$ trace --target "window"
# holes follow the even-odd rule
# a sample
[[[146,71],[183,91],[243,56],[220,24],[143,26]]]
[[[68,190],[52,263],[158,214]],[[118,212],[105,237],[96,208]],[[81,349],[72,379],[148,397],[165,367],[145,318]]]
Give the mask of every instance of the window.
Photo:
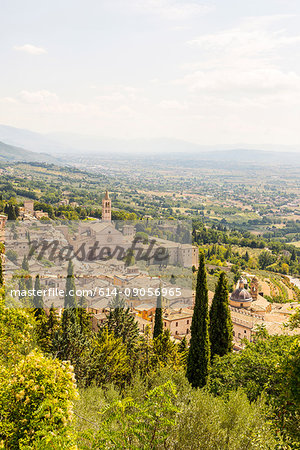
[[[241,335],[242,334],[238,333],[238,338],[241,338]]]
[[[189,334],[189,329],[187,327],[186,334]]]
[[[187,320],[187,326],[189,324],[189,320]]]
[[[177,321],[175,326],[178,327],[178,323]]]
[[[164,322],[164,326],[166,327],[166,322]]]
[[[247,331],[245,329],[244,331],[245,335]]]
[[[233,336],[235,336],[235,331],[233,331]]]

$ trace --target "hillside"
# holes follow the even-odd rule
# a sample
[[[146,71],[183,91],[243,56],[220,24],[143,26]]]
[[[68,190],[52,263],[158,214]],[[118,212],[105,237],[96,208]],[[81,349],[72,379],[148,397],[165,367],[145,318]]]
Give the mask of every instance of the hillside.
[[[41,153],[35,153],[24,149],[19,147],[12,146],[2,142],[0,142],[0,161],[5,162],[21,161],[32,162],[42,162],[60,164],[60,162],[55,158],[47,154]]]

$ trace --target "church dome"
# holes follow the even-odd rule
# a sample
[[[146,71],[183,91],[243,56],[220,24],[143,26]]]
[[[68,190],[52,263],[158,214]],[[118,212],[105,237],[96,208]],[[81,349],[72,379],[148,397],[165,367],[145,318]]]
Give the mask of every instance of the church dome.
[[[249,292],[244,288],[240,289],[241,288],[237,288],[231,295],[230,300],[234,301],[238,301],[247,302],[247,301],[251,302],[252,300],[252,298]]]

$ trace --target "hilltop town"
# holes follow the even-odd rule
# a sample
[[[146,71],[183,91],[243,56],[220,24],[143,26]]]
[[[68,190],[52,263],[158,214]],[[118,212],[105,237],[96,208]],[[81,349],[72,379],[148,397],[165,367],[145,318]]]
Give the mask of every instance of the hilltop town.
[[[169,330],[174,342],[180,342],[184,337],[189,341],[194,303],[194,283],[192,269],[197,270],[199,247],[192,244],[192,236],[191,223],[185,224],[190,234],[188,242],[178,242],[180,222],[173,220],[159,222],[146,217],[146,222],[134,221],[112,221],[112,202],[107,190],[102,201],[102,219],[78,222],[76,232],[72,231],[68,220],[58,222],[50,221],[48,212],[36,209],[33,200],[25,200],[24,205],[18,208],[18,227],[8,222],[6,233],[6,251],[8,255],[4,260],[5,277],[7,284],[12,283],[24,259],[28,258],[33,242],[37,242],[40,248],[28,261],[28,272],[33,279],[39,274],[42,288],[49,289],[43,300],[46,308],[55,307],[60,316],[63,310],[63,296],[57,298],[53,293],[65,288],[68,259],[49,257],[54,250],[50,242],[55,242],[59,249],[71,247],[74,255],[74,270],[77,290],[85,297],[86,310],[92,314],[93,328],[97,329],[105,323],[109,314],[111,303],[117,292],[121,292],[121,296],[138,324],[141,334],[147,329],[153,329],[156,305],[155,291],[159,288],[163,289],[162,303],[164,328]],[[293,285],[287,277],[283,278],[291,293],[283,304],[269,300],[270,280],[268,285],[266,276],[258,278],[255,274],[241,271],[240,276],[229,295],[229,302],[233,327],[233,340],[235,349],[241,349],[247,339],[251,343],[255,338],[256,332],[263,327],[271,336],[298,332],[288,330],[285,325],[299,307],[297,286]],[[77,257],[83,245],[87,249],[95,248],[95,242],[107,252],[112,256],[108,259],[99,257],[90,260]],[[155,257],[157,249],[165,249],[167,260],[156,261]],[[174,240],[151,236],[151,230],[172,236]],[[11,289],[22,304],[26,295]],[[7,216],[1,214],[2,240]],[[151,241],[151,251],[146,258],[137,256],[142,252],[147,253]],[[18,254],[17,260],[8,259],[14,252]],[[47,243],[42,258],[39,252],[45,245],[45,240]],[[209,290],[209,302],[213,299],[214,292]],[[126,259],[130,250],[132,252],[130,260]],[[116,251],[117,247],[122,249],[121,255]],[[230,265],[221,269],[230,270]],[[135,238],[137,243],[133,244]]]

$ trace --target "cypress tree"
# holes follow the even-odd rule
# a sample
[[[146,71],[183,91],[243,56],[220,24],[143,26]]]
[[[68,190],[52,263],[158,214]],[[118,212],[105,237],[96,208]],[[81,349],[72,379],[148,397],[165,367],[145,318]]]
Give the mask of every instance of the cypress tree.
[[[178,347],[180,353],[186,352],[188,349],[188,344],[186,338],[186,336],[184,336],[184,337],[179,344]]]
[[[75,308],[76,306],[76,301],[75,290],[76,292],[74,277],[74,269],[72,261],[70,259],[68,266],[67,274],[66,287],[64,301],[64,308]]]
[[[37,291],[41,291],[41,289],[40,278],[38,274],[35,279],[34,290],[34,292],[33,305],[35,309],[34,312],[35,317],[40,317],[38,316],[44,315],[44,307],[43,298],[41,295],[37,295]]]
[[[87,311],[87,303],[86,298],[82,296],[79,301],[78,310],[77,315],[78,313],[78,321],[81,335],[82,334],[89,331],[92,329],[92,318],[91,314]]]
[[[193,387],[203,387],[207,383],[210,360],[209,324],[208,297],[208,293],[204,255],[201,253],[199,260],[199,265],[197,279],[195,302],[191,328],[191,335],[189,352],[188,356],[186,376]]]
[[[25,255],[24,255],[22,263],[22,266],[21,266],[23,270],[28,272],[29,270],[29,264],[27,259]]]
[[[216,355],[223,356],[231,351],[232,347],[232,326],[231,315],[228,303],[229,299],[228,287],[226,275],[223,271],[220,275],[211,307],[210,314],[210,326],[211,358]]]
[[[78,321],[78,313],[76,301],[75,291],[74,270],[72,261],[70,260],[68,265],[67,274],[65,293],[64,300],[64,309],[61,322],[61,332],[57,340],[54,344],[54,346],[59,353],[59,357],[63,359],[70,359],[72,352],[73,354],[74,346],[76,343],[75,335],[80,332]]]
[[[13,205],[11,204],[9,204],[8,211],[8,220],[16,220],[17,217],[16,216],[15,209]]]
[[[29,291],[33,289],[32,277],[28,274],[29,275],[25,275],[25,288],[28,292]]]
[[[52,305],[49,311],[49,316],[45,313],[38,317],[37,324],[37,336],[39,345],[43,352],[49,353],[53,352],[54,348],[55,337],[58,332],[59,328],[59,320],[53,305]]]
[[[2,257],[0,253],[0,255],[0,288],[2,287],[4,282],[3,276],[3,272]]]
[[[155,321],[154,325],[153,338],[157,338],[158,336],[162,335],[163,331],[163,327],[162,308],[162,303],[161,288],[159,288],[159,294],[157,297],[157,303],[155,313]]]

